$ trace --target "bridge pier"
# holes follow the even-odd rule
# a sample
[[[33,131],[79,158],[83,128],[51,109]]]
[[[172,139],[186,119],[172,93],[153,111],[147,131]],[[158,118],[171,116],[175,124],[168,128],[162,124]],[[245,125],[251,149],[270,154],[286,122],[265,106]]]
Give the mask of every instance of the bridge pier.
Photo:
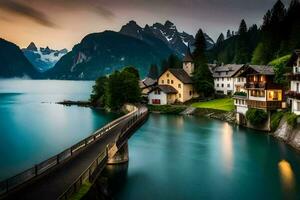
[[[129,160],[128,143],[127,140],[126,143],[119,149],[116,150],[118,151],[114,154],[110,154],[109,152],[108,156],[108,159],[107,164],[110,165],[120,164],[127,163]]]

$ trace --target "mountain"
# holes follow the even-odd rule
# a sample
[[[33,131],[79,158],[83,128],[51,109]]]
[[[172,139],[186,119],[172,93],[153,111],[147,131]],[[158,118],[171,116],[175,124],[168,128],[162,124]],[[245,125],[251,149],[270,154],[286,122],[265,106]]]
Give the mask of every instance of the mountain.
[[[0,38],[0,77],[3,78],[12,78],[17,77],[21,78],[28,77],[33,78],[37,78],[39,77],[39,73],[23,54],[19,47],[16,45],[10,42]]]
[[[36,46],[32,41],[27,48],[22,49],[23,53],[32,64],[35,68],[41,72],[43,72],[51,68],[57,63],[60,58],[68,52],[67,49],[57,50],[53,50],[48,47],[48,46],[45,48],[41,48],[43,47],[37,48]]]
[[[149,66],[154,63],[159,64],[162,60],[174,52],[165,44],[165,43],[158,39],[150,36],[146,33],[142,35],[145,40],[142,40],[116,32],[110,31],[105,31],[105,32],[89,34],[83,38],[81,42],[73,47],[72,51],[69,52],[58,61],[55,66],[44,73],[47,78],[57,79],[94,80],[98,77],[108,74],[125,66],[132,65],[136,67],[140,72],[141,76],[145,76],[147,74]]]
[[[172,22],[168,21],[164,22],[166,24],[156,23],[151,26],[147,25],[143,28],[138,25],[135,21],[131,21],[125,25],[121,28],[120,33],[142,40],[145,40],[144,35],[146,34],[162,41],[180,57],[184,56],[185,53],[188,45],[193,46],[195,40],[194,36],[191,35],[185,32],[179,32],[176,27]],[[205,36],[207,44],[207,48],[210,49],[214,46],[214,42],[206,33]]]

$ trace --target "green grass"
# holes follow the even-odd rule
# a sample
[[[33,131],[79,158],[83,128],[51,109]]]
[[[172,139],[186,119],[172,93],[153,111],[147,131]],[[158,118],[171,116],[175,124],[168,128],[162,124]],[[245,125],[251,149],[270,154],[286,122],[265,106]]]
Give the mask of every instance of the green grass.
[[[288,55],[281,57],[274,60],[269,63],[269,65],[273,66],[284,65],[287,63],[291,56],[292,55]]]
[[[70,200],[78,200],[82,199],[84,195],[88,192],[91,187],[92,184],[90,183],[91,182],[85,181],[80,188],[80,190],[76,193],[71,196]]]
[[[230,111],[234,110],[234,103],[233,99],[229,98],[224,98],[222,99],[217,99],[209,101],[204,102],[200,102],[194,103],[193,102],[192,107],[201,108],[206,108],[219,110],[226,111]]]
[[[186,108],[186,106],[176,105],[148,105],[148,108],[150,112],[158,112],[164,114],[178,114],[185,110]]]

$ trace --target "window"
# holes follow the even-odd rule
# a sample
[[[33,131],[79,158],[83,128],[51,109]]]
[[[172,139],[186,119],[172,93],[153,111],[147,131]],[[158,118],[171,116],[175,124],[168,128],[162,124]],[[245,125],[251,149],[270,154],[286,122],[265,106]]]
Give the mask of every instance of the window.
[[[297,102],[297,111],[299,111],[300,109],[300,102]]]
[[[181,84],[178,84],[178,88],[181,88]]]
[[[219,78],[217,78],[217,81],[219,81]]]
[[[154,91],[154,94],[159,95],[161,94],[161,91],[157,89],[157,90]]]
[[[226,71],[226,75],[228,75],[228,71]]]
[[[219,87],[219,84],[217,84],[217,87]]]
[[[164,84],[164,80],[162,80],[161,83]]]
[[[230,78],[227,78],[227,81],[230,81]]]
[[[169,77],[169,73],[168,72],[166,76]]]
[[[237,82],[240,82],[240,78],[238,78]]]
[[[227,87],[230,88],[230,84],[227,84]]]
[[[221,86],[223,89],[224,85],[224,84],[222,84]]]
[[[172,85],[174,83],[172,79],[171,82]]]
[[[179,98],[181,98],[181,94],[179,92]]]
[[[296,83],[296,91],[299,92],[299,83]]]
[[[190,96],[192,96],[192,91],[189,91]]]
[[[224,81],[224,77],[222,77],[222,81]]]
[[[170,84],[170,80],[168,78],[167,80],[167,84]]]

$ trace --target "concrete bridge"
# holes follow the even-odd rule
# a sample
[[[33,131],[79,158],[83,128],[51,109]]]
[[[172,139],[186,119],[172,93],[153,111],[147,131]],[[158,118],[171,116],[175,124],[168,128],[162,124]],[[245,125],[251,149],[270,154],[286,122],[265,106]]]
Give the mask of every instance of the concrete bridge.
[[[92,184],[107,164],[118,164],[128,161],[128,146],[127,141],[137,128],[147,119],[148,111],[146,107],[142,107],[129,106],[131,112],[117,119],[95,132],[94,134],[62,152],[31,168],[15,176],[0,182],[0,199],[22,199],[27,200],[41,199],[45,200],[66,199],[79,190],[83,182],[89,180]]]

